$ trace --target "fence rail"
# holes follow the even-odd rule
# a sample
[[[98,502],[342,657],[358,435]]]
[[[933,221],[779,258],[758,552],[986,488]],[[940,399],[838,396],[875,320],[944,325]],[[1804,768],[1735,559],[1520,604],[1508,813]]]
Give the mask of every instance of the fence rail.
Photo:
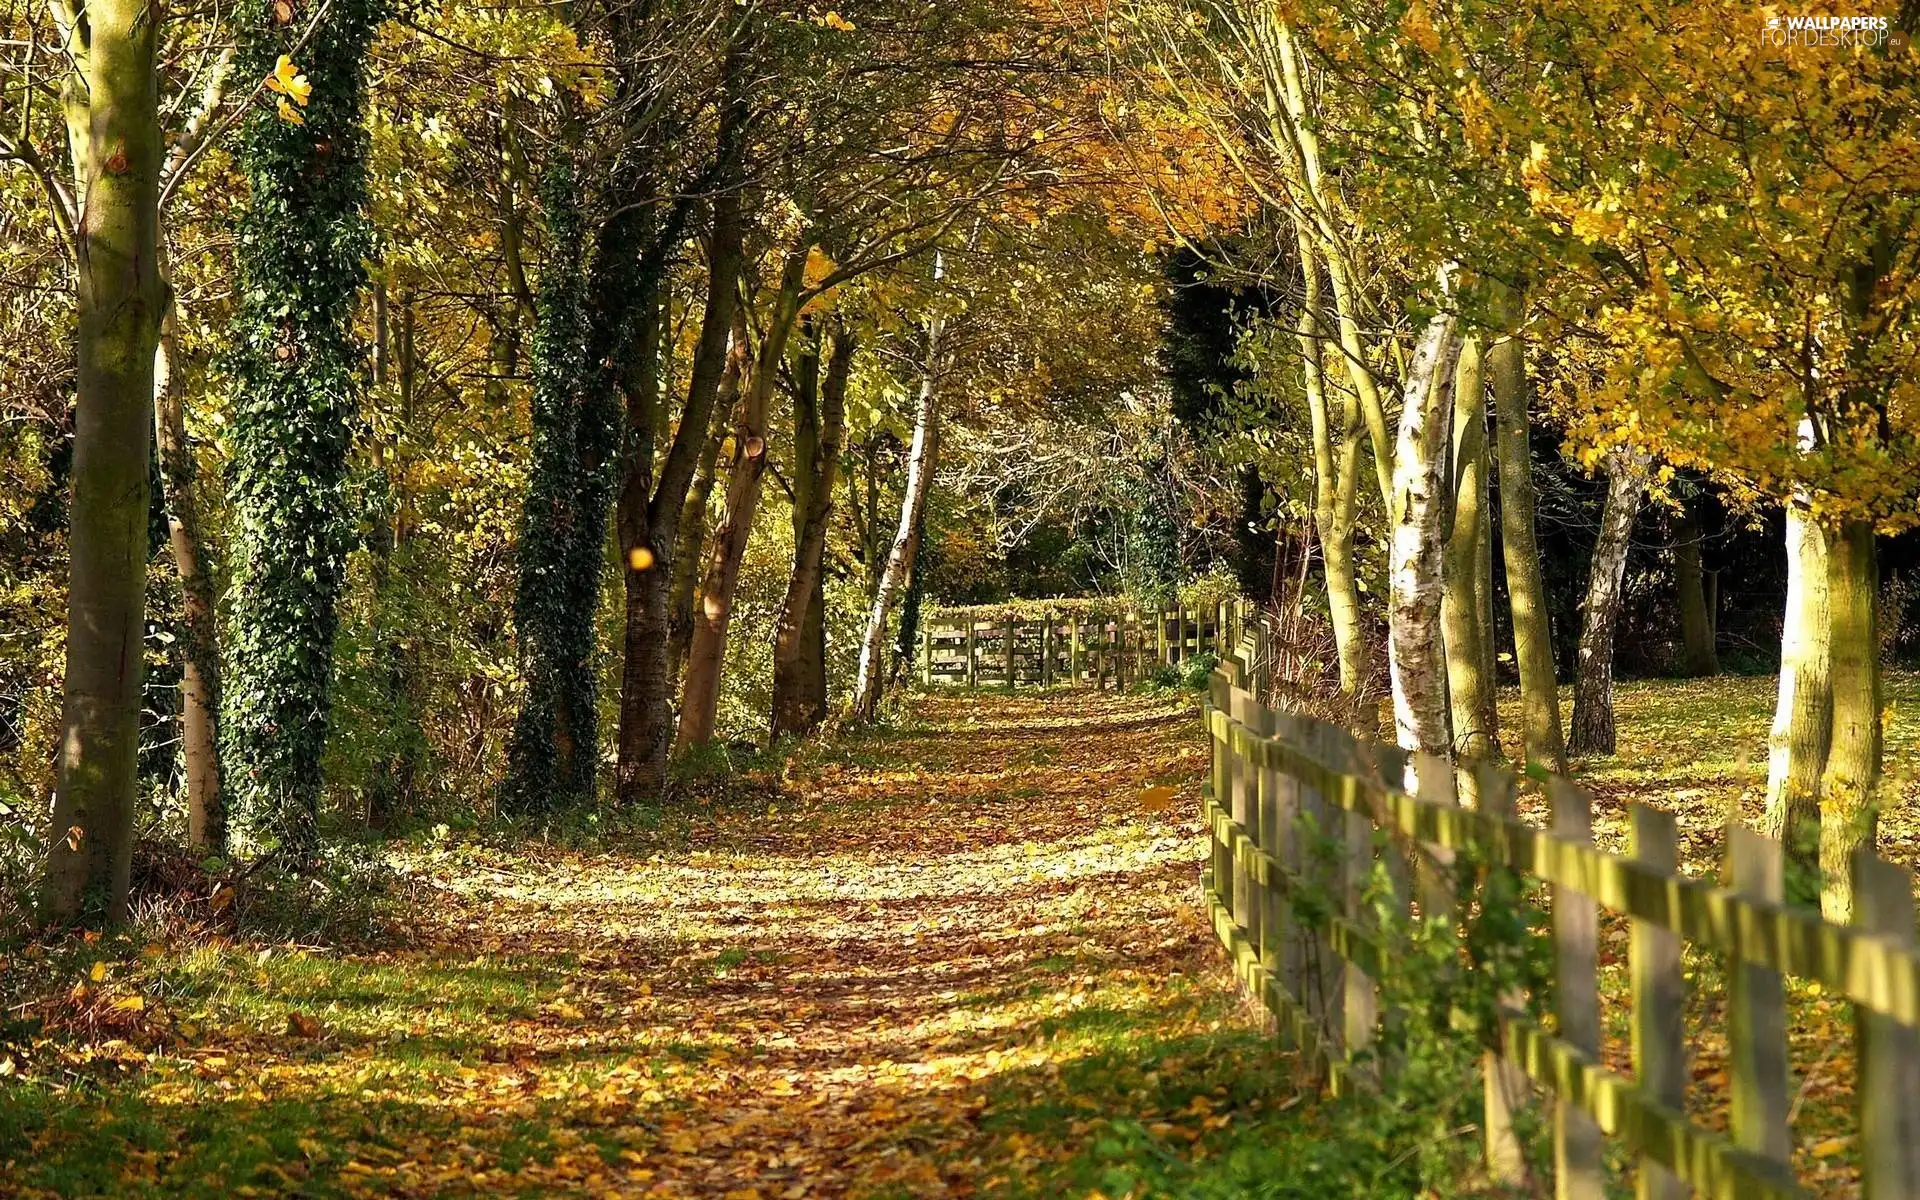
[[[1358,902],[1377,855],[1388,854],[1390,868],[1412,863],[1414,884],[1397,892],[1406,921],[1457,921],[1462,897],[1439,882],[1458,853],[1471,853],[1481,868],[1468,905],[1503,902],[1487,890],[1503,872],[1550,884],[1555,963],[1552,1032],[1525,1015],[1524,997],[1509,997],[1484,1048],[1485,1158],[1496,1182],[1521,1183],[1526,1171],[1512,1119],[1534,1082],[1553,1096],[1556,1197],[1603,1196],[1602,1137],[1616,1137],[1638,1158],[1640,1197],[1808,1197],[1794,1173],[1784,976],[1811,979],[1855,1005],[1859,1155],[1866,1200],[1920,1197],[1920,965],[1911,873],[1864,851],[1853,861],[1859,923],[1845,928],[1785,904],[1781,845],[1737,825],[1728,831],[1728,888],[1678,874],[1676,823],[1663,810],[1631,805],[1631,856],[1610,856],[1592,844],[1592,794],[1563,777],[1544,780],[1553,826],[1542,830],[1514,817],[1520,780],[1502,765],[1464,767],[1356,737],[1337,726],[1271,707],[1252,692],[1246,666],[1257,651],[1249,636],[1212,676],[1207,714],[1214,756],[1204,811],[1213,849],[1201,880],[1214,927],[1241,979],[1336,1091],[1367,1085],[1377,1066],[1367,1052],[1382,1021],[1376,986],[1396,960],[1389,931]],[[1686,1117],[1683,943],[1724,958],[1730,1128],[1724,1136]],[[1630,920],[1632,1079],[1602,1065],[1597,942],[1599,908]],[[1339,848],[1335,855],[1308,852],[1313,837]]]
[[[1239,636],[1239,609],[1224,603],[1211,609],[1178,608],[1151,613],[1134,610],[1048,612],[1032,617],[995,613],[936,611],[924,622],[921,634],[920,677],[923,685],[945,684],[969,687],[1125,686],[1143,679],[1155,665],[1178,665],[1203,653],[1222,654]]]

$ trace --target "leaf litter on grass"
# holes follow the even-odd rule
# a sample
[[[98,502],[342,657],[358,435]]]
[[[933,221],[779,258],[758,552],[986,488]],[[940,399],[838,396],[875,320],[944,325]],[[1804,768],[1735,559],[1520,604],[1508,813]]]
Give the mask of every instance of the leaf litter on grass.
[[[1280,1073],[1198,916],[1196,874],[1204,843],[1195,813],[1206,753],[1190,700],[1058,693],[1038,697],[926,697],[907,728],[842,743],[803,758],[784,796],[671,814],[637,838],[597,852],[443,844],[395,852],[404,879],[398,942],[366,951],[183,943],[109,962],[80,986],[110,995],[118,1025],[38,1039],[26,1081],[0,1098],[0,1191],[8,1194],[952,1196],[1037,1189],[1116,1121],[1178,1159],[1204,1158],[1233,1103],[1206,1090],[1260,1062]]]

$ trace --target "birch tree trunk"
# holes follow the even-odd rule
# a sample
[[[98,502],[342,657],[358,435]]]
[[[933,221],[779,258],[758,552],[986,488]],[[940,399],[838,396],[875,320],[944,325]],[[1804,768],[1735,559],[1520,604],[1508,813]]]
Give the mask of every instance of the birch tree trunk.
[[[862,645],[852,708],[853,720],[870,723],[876,713],[886,671],[884,661],[890,612],[910,573],[918,548],[917,532],[937,461],[942,318],[937,314],[928,321],[928,349],[922,377],[899,522],[877,586]]]
[[[1454,750],[1466,759],[1482,759],[1498,754],[1498,731],[1493,680],[1487,666],[1490,631],[1483,622],[1484,599],[1491,580],[1482,576],[1487,500],[1487,454],[1483,371],[1479,339],[1466,338],[1460,351],[1453,399],[1452,478],[1452,515],[1445,560],[1443,610],[1448,686]]]
[[[1817,878],[1819,867],[1821,777],[1825,771],[1833,724],[1827,535],[1798,499],[1786,505],[1785,534],[1788,576],[1775,711],[1769,736],[1766,833],[1784,844],[1790,872],[1802,878]]]
[[[1560,722],[1557,683],[1546,594],[1536,533],[1535,498],[1531,469],[1525,347],[1519,328],[1524,318],[1524,302],[1516,293],[1508,292],[1505,308],[1511,331],[1488,348],[1486,363],[1496,416],[1503,561],[1521,690],[1522,729],[1526,759],[1560,773],[1565,771],[1565,746]]]
[[[217,730],[220,679],[218,621],[206,530],[195,487],[197,472],[185,425],[184,398],[175,373],[179,359],[177,321],[170,299],[163,314],[155,359],[154,408],[156,443],[171,547],[182,592],[183,655],[181,687],[182,753],[188,815],[188,837],[191,847],[214,854],[225,853],[227,829],[219,776]]]
[[[771,737],[808,733],[827,718],[823,568],[826,544],[845,432],[845,397],[855,343],[851,335],[837,327],[830,336],[825,379],[817,394],[817,407],[810,400],[813,390],[803,376],[796,401],[795,530],[794,566],[777,631],[774,655]],[[818,372],[817,348],[812,368]]]
[[[676,748],[684,749],[713,739],[720,683],[735,590],[762,490],[767,462],[768,409],[778,367],[797,316],[808,247],[799,246],[788,253],[751,376],[747,379],[729,472],[726,515],[714,533],[701,586],[687,666]]]
[[[1617,452],[1609,457],[1609,486],[1591,566],[1579,649],[1569,750],[1576,754],[1612,754],[1616,744],[1612,696],[1614,644],[1622,598],[1622,587],[1631,531],[1641,506],[1646,483],[1647,459],[1637,452]]]
[[[1455,370],[1461,346],[1454,314],[1444,312],[1432,317],[1419,339],[1407,372],[1394,459],[1392,522],[1390,549],[1390,661],[1397,740],[1402,747],[1445,757],[1451,750],[1446,676],[1441,633],[1442,577],[1445,509],[1451,497],[1447,469],[1451,400]]]
[[[69,539],[70,579],[60,767],[39,916],[50,925],[91,918],[117,925],[126,915],[136,803],[136,775],[143,661],[142,647],[155,357],[166,292],[158,271],[158,191],[163,147],[156,106],[156,18],[147,0],[92,0],[68,50],[75,63],[65,91],[75,167],[78,400],[75,413]]]

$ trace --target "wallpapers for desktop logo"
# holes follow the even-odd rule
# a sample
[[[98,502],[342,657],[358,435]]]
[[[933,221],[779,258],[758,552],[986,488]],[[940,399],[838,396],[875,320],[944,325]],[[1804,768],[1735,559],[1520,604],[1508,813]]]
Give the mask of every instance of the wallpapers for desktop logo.
[[[1875,15],[1769,15],[1761,32],[1762,43],[1781,48],[1875,48],[1886,46],[1896,50],[1903,49],[1906,42],[1905,34],[1892,29],[1890,17]]]

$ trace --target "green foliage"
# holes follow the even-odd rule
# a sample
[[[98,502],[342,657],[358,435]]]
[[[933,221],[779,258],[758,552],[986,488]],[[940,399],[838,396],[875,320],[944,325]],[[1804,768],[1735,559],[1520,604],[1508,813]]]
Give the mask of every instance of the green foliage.
[[[1179,677],[1179,685],[1188,690],[1197,691],[1206,687],[1210,676],[1218,663],[1218,657],[1209,651],[1204,651],[1185,660],[1178,665]]]
[[[377,0],[331,0],[320,10],[247,0],[237,12],[236,76],[248,86],[275,75],[281,57],[298,53],[297,67],[315,82],[309,101],[287,120],[266,103],[254,102],[241,123],[236,154],[250,190],[238,220],[237,307],[226,368],[231,377],[231,602],[221,728],[225,785],[241,831],[252,844],[299,861],[313,854],[332,677],[332,646],[353,523],[346,468],[357,410],[359,351],[351,331],[352,308],[374,249],[373,229],[364,217],[367,138],[361,118],[367,51],[385,7]]]
[[[1177,498],[1171,494],[1171,481],[1165,449],[1157,446],[1149,449],[1123,478],[1122,491],[1126,503],[1127,519],[1125,550],[1121,571],[1125,592],[1144,608],[1165,608],[1172,603],[1182,576],[1181,545]]]
[[[593,537],[593,571],[583,579],[578,562],[583,522],[598,532],[604,520],[605,501],[592,508],[586,501],[603,488],[585,467],[582,440],[593,437],[584,407],[590,376],[587,354],[586,273],[582,221],[571,165],[562,160],[549,167],[543,179],[542,201],[548,239],[547,258],[540,284],[538,322],[533,350],[532,463],[520,537],[514,614],[526,694],[510,743],[508,774],[501,792],[501,807],[512,813],[538,812],[591,799],[595,761],[594,617],[598,598],[600,536]]]
[[[246,874],[235,887],[234,918],[238,930],[245,935],[269,942],[295,941],[353,945],[367,942],[379,932],[383,917],[388,913],[396,878],[377,845],[329,840],[299,872],[286,870],[279,862],[269,862]]]

